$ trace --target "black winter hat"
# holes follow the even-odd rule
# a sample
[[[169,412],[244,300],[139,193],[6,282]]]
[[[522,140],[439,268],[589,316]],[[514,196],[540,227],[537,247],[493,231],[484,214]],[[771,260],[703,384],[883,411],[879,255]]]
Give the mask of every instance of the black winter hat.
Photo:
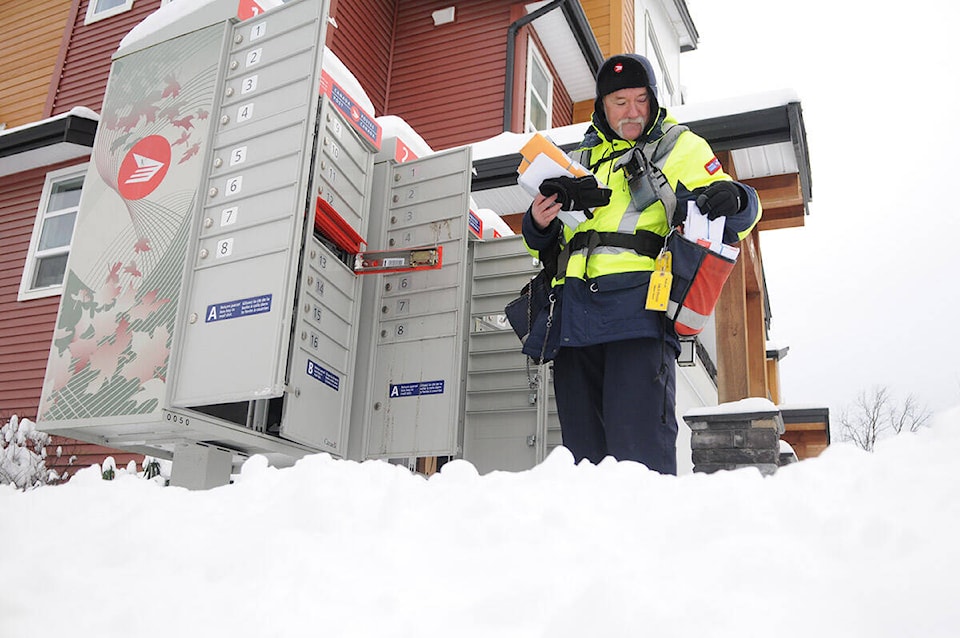
[[[636,54],[623,54],[610,57],[602,64],[597,74],[596,83],[597,98],[602,98],[608,94],[621,89],[647,87],[655,99],[657,95],[656,78],[652,66],[647,58]]]
[[[594,108],[593,120],[596,127],[601,132],[609,139],[619,139],[619,135],[606,120],[603,97],[612,92],[626,88],[648,87],[651,105],[651,119],[655,121],[659,110],[659,106],[657,98],[656,77],[651,64],[646,58],[637,54],[622,54],[610,57],[601,66],[597,74],[597,95]]]

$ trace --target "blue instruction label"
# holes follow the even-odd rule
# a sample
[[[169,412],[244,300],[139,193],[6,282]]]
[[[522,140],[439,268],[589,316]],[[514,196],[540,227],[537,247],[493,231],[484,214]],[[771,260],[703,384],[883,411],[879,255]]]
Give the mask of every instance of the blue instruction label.
[[[326,369],[319,364],[309,359],[307,359],[306,373],[313,378],[323,383],[336,391],[339,391],[340,379],[336,374]]]
[[[390,398],[396,398],[437,394],[443,394],[445,390],[445,380],[437,380],[435,381],[419,382],[390,385]]]
[[[238,300],[208,305],[205,318],[206,323],[261,314],[270,312],[272,303],[272,293]]]

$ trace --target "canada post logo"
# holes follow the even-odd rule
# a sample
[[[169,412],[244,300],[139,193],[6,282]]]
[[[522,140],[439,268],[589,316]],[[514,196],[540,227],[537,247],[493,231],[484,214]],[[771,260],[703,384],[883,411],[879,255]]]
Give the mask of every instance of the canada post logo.
[[[122,197],[128,200],[136,200],[145,197],[155,190],[163,180],[170,165],[171,155],[171,147],[169,143],[163,136],[153,135],[142,139],[133,146],[127,154],[121,164],[118,175],[118,189]]]

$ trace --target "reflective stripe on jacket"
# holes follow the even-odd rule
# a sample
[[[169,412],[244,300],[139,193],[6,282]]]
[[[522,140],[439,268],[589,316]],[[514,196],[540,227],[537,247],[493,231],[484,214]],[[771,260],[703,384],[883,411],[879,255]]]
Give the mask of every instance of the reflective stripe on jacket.
[[[579,346],[637,337],[669,337],[668,341],[676,347],[676,336],[671,328],[665,336],[663,314],[644,309],[650,274],[656,265],[654,259],[627,248],[612,246],[597,246],[581,250],[570,253],[565,272],[558,273],[555,280],[560,316],[561,346]],[[529,209],[523,220],[523,237],[528,250],[536,257],[549,246],[562,240],[565,245],[578,233],[587,231],[631,233],[644,230],[666,237],[674,211],[666,211],[659,199],[638,212],[634,207],[629,186],[622,170],[613,170],[616,160],[638,143],[619,139],[608,139],[592,125],[574,156],[580,153],[598,179],[612,191],[610,204],[593,209],[593,216],[572,229],[556,220],[544,232],[536,228]],[[716,181],[730,179],[705,140],[687,129],[678,136],[663,136],[677,121],[662,108],[643,142],[660,159],[659,164],[681,207],[694,198],[692,191]],[[745,237],[760,219],[761,210],[757,194],[751,187],[741,184],[749,197],[744,210],[726,219],[725,242],[734,243]],[[664,148],[656,148],[657,142],[664,142]]]
[[[609,205],[593,209],[593,218],[583,222],[575,230],[564,226],[566,243],[577,233],[588,231],[632,233],[640,229],[654,232],[663,237],[668,233],[673,210],[668,215],[659,199],[640,212],[634,208],[628,183],[622,170],[614,170],[616,158],[637,143],[618,139],[607,140],[599,133],[584,140],[596,139],[598,143],[589,147],[589,164],[597,178],[613,191]],[[677,195],[678,202],[684,205],[691,197],[691,191],[717,181],[731,178],[723,170],[706,141],[691,131],[683,131],[671,146],[656,149],[656,154],[665,156],[662,166],[662,172]],[[584,250],[571,254],[567,266],[566,276],[582,279],[593,279],[615,273],[654,270],[654,260],[625,248],[599,247],[593,250],[588,264]],[[759,201],[752,188],[745,186],[750,200],[745,210],[727,220],[727,228],[736,235],[728,237],[729,242],[738,241],[748,234],[760,217]],[[662,109],[647,145],[655,145],[669,127],[678,123]],[[562,281],[563,273],[559,273],[557,282]]]

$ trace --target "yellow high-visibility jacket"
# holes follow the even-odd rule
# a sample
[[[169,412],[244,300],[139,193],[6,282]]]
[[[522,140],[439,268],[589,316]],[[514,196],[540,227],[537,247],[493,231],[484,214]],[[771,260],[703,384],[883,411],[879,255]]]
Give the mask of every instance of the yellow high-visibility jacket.
[[[536,228],[529,209],[523,220],[523,237],[529,252],[536,257],[558,242],[567,247],[554,283],[557,304],[550,341],[559,336],[559,346],[580,346],[639,337],[664,337],[678,349],[672,326],[664,326],[663,313],[645,310],[646,296],[650,275],[655,266],[654,257],[624,247],[612,245],[578,247],[574,236],[592,231],[630,235],[640,230],[665,238],[671,227],[674,211],[667,211],[659,199],[640,210],[636,209],[624,171],[615,169],[616,160],[637,144],[642,144],[648,157],[662,172],[682,209],[699,194],[692,191],[720,180],[730,180],[707,142],[685,127],[673,130],[679,123],[661,107],[656,119],[640,142],[627,141],[602,132],[596,116],[581,145],[571,155],[591,170],[600,182],[613,191],[608,205],[593,209],[593,216],[572,229],[556,219],[545,231]],[[726,218],[724,243],[734,243],[744,238],[760,219],[761,207],[755,190],[741,183],[748,200],[742,211]],[[528,341],[532,351],[543,344],[532,332]]]

